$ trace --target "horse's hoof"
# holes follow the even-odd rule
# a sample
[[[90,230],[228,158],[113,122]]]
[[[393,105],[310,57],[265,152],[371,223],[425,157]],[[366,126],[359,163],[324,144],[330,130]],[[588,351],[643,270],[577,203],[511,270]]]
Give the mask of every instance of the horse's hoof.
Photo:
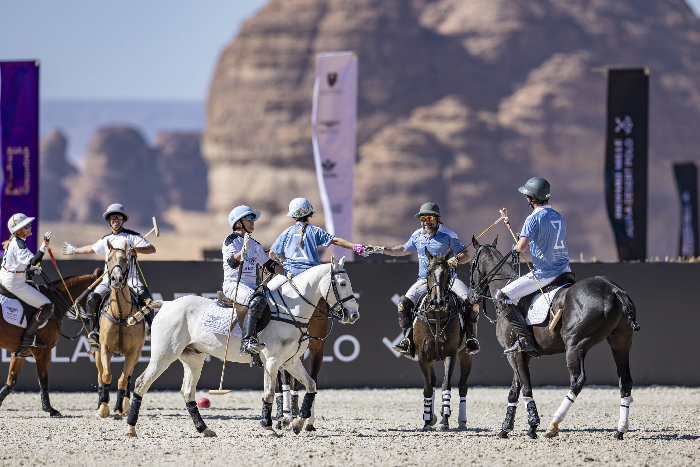
[[[544,435],[545,438],[552,438],[557,437],[559,433],[558,430],[547,430]]]
[[[509,438],[509,434],[508,431],[504,430],[502,430],[498,433],[498,437],[502,439],[507,439]]]
[[[268,436],[271,437],[277,438],[281,436],[270,426],[271,427],[263,427],[266,431]]]
[[[459,422],[458,430],[465,431],[468,429],[466,422],[462,421]]]
[[[537,439],[536,428],[536,427],[534,428],[530,428],[532,429],[528,430],[527,435],[532,439]]]
[[[208,428],[207,428],[201,433],[205,436],[203,437],[215,437],[217,436],[216,433]]]
[[[128,428],[126,433],[124,434],[128,437],[135,438],[137,437],[136,429],[135,431],[135,426],[128,425]]]
[[[437,418],[435,414],[433,413],[431,417],[430,426],[434,426],[437,422]]]
[[[278,419],[274,425],[275,428],[279,430],[282,429],[282,420],[280,419],[279,421]]]
[[[422,431],[426,432],[429,431],[433,431],[433,429],[432,425],[428,424],[426,424],[422,429]]]
[[[50,413],[50,417],[62,417],[62,414],[58,411],[52,408],[51,408],[49,412]]]
[[[311,432],[316,431],[316,429],[313,425],[309,424],[306,424],[304,429],[307,431]]]
[[[121,412],[117,411],[116,410],[113,416],[113,419],[116,420],[122,420],[123,418],[123,414]]]
[[[623,440],[624,435],[625,434],[619,431],[616,431],[614,435],[613,435],[615,439],[622,440]]]
[[[106,418],[110,415],[108,414],[110,413],[109,408],[106,403],[101,403],[98,412],[98,416],[101,418]]]
[[[295,434],[299,434],[301,431],[305,420],[300,418],[295,420],[292,424],[292,429],[294,433]]]
[[[436,428],[437,431],[449,431],[449,425],[445,424],[438,424]]]
[[[286,417],[283,417],[282,422],[281,421],[283,427],[289,427],[291,424],[293,420],[292,418],[288,417],[284,416]]]

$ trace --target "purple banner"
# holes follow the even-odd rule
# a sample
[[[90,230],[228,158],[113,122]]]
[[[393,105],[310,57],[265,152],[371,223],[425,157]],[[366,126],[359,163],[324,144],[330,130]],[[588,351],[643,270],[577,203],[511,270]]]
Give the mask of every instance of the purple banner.
[[[23,213],[28,216],[38,218],[39,193],[38,189],[39,175],[39,62],[0,62],[0,142],[3,177],[0,195],[0,240],[9,239],[10,233],[6,226],[6,220],[15,213]],[[34,235],[27,239],[27,246],[35,253],[39,234],[35,222]]]

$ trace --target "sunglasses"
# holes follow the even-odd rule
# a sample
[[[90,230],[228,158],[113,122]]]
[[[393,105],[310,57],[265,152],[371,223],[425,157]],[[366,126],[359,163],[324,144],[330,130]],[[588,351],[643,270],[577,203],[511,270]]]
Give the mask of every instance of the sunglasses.
[[[245,216],[242,218],[249,221],[254,221],[256,218],[257,217],[253,214],[250,214]]]
[[[123,216],[115,214],[108,216],[108,220],[123,220]]]
[[[422,221],[432,221],[437,219],[437,217],[435,216],[421,216],[420,219]]]

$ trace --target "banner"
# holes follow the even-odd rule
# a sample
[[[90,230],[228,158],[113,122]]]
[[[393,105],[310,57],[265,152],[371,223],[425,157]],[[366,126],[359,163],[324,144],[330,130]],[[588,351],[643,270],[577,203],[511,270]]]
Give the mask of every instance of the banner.
[[[605,176],[606,196],[609,217],[615,236],[620,261],[644,261],[647,256],[647,205],[649,80],[648,69],[632,69],[630,70],[608,70],[607,125]]]
[[[682,258],[687,259],[700,256],[700,233],[698,229],[698,198],[697,175],[697,165],[693,162],[679,163],[674,164],[673,168],[679,194],[681,208],[679,245],[678,256]]]
[[[7,240],[11,235],[5,224],[11,215],[22,212],[28,216],[38,218],[39,193],[38,189],[39,175],[39,62],[0,62],[0,142],[3,177],[0,195],[0,240]],[[41,237],[35,222],[33,235],[27,239],[27,246],[36,253],[37,239]]]
[[[333,235],[352,241],[353,235],[354,179],[354,169],[356,158],[356,126],[358,75],[357,57],[353,52],[317,53],[312,114],[312,141],[317,178],[324,212],[326,230]],[[336,257],[345,256],[348,261],[353,261],[353,252],[332,245],[329,249]]]

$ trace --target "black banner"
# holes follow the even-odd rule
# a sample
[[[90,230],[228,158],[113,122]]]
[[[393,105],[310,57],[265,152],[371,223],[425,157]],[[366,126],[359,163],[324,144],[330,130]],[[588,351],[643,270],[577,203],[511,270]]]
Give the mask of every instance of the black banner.
[[[680,230],[678,256],[682,258],[687,259],[700,256],[698,221],[698,198],[697,175],[697,168],[694,162],[676,163],[673,167],[680,199],[681,210],[680,217]]]
[[[629,70],[608,70],[606,163],[605,168],[606,197],[609,216],[617,243],[619,260],[624,261],[645,260],[647,252],[647,187],[648,165],[648,130],[649,80],[648,69],[633,69]]]

